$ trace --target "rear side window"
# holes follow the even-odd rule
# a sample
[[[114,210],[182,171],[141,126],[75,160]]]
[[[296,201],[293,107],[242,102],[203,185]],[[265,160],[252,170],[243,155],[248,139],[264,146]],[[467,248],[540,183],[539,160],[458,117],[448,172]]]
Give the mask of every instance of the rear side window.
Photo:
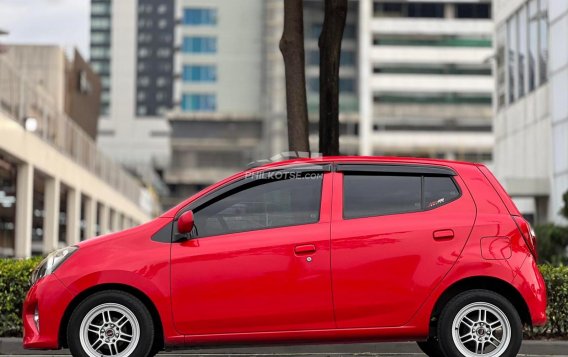
[[[356,174],[346,173],[344,177],[344,218],[353,218],[374,216],[417,211],[421,209],[421,176],[407,176],[364,174]]]
[[[451,177],[445,176],[401,175],[365,173],[354,173],[344,172],[344,198],[343,217],[347,219],[415,212],[437,208],[460,197],[460,191]]]
[[[451,177],[443,176],[435,176],[431,177],[424,177],[424,209],[432,209],[450,202],[456,199],[460,196],[460,193]]]

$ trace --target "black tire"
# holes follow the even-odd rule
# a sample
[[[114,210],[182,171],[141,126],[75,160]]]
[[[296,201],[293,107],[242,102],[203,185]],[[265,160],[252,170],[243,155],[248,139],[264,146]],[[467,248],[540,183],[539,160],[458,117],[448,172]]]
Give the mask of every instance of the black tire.
[[[470,304],[480,304],[483,308],[496,309],[503,314],[510,327],[510,340],[508,346],[495,357],[513,357],[517,355],[521,346],[522,340],[522,323],[518,313],[514,306],[503,296],[488,290],[477,289],[462,293],[453,298],[448,302],[440,315],[437,334],[442,352],[447,356],[469,356],[466,354],[462,353],[454,341],[453,334],[453,326],[454,320],[463,308],[474,306]],[[495,333],[499,336],[499,328],[491,332],[492,323],[481,325],[477,320],[482,320],[480,313],[473,310],[469,316],[473,323],[471,337],[467,336],[463,338],[466,339],[476,338],[465,344],[461,345],[467,348],[477,348],[477,339],[481,338],[482,343],[489,349],[486,353],[490,353],[493,348],[497,349],[497,347],[490,346],[488,342],[482,342],[485,338],[497,342],[498,338],[494,340],[490,337]],[[498,316],[486,311],[487,317],[484,321],[491,321],[491,317]],[[465,328],[464,336],[470,328],[464,325],[460,325]],[[503,341],[495,343],[499,346],[503,346]],[[459,330],[455,330],[461,334],[463,333]],[[497,321],[496,317],[493,321]],[[475,316],[480,316],[476,319]]]
[[[69,320],[67,330],[67,340],[69,348],[73,356],[88,357],[90,356],[81,343],[81,325],[84,319],[94,309],[104,304],[118,304],[114,306],[123,307],[130,311],[135,317],[139,326],[139,336],[138,341],[130,354],[132,356],[148,357],[152,351],[154,339],[154,326],[152,318],[148,310],[143,303],[134,296],[126,292],[115,290],[109,290],[96,293],[88,297],[77,306],[72,313]],[[106,347],[99,347],[103,350],[98,356],[107,355]],[[113,322],[117,322],[117,315],[114,316],[108,315]],[[94,340],[98,339],[97,332],[92,337]],[[119,341],[120,345],[124,347],[125,343]],[[103,336],[103,329],[101,329],[101,336]],[[126,328],[130,327],[127,324]]]
[[[444,357],[444,356],[441,350],[440,345],[438,340],[430,337],[428,340],[424,341],[417,341],[418,346],[427,356],[432,357]]]

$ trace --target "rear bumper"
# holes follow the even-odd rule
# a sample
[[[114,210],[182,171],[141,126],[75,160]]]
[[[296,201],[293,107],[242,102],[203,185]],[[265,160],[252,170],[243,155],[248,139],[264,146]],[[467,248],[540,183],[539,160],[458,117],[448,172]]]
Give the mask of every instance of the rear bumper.
[[[23,309],[23,322],[24,330],[23,347],[27,349],[56,349],[60,348],[59,341],[59,335],[60,325],[66,308],[71,301],[73,296],[54,274],[50,274],[40,280],[30,288],[25,299]],[[34,315],[37,307],[39,318],[39,329],[34,320]]]
[[[527,257],[521,267],[513,282],[515,286],[522,295],[527,305],[531,318],[533,326],[543,326],[547,321],[546,311],[547,305],[547,298],[546,285],[535,261],[532,257]]]

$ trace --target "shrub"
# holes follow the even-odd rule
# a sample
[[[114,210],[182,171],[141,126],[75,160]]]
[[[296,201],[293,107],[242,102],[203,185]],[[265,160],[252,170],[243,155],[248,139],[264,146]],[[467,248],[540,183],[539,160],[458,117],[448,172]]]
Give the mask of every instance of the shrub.
[[[22,305],[29,287],[29,282],[32,271],[42,258],[37,256],[36,258],[26,259],[21,260],[17,259],[0,259],[0,336],[21,336],[22,332]]]
[[[548,306],[547,313],[548,321],[546,325],[542,327],[537,327],[526,330],[526,335],[530,338],[568,338],[568,266],[562,266],[541,265],[539,268],[545,280],[548,294]]]
[[[537,239],[537,245],[539,261],[540,264],[564,265],[568,264],[568,257],[566,254],[566,249],[568,245],[568,228],[552,224],[537,225],[535,228]]]

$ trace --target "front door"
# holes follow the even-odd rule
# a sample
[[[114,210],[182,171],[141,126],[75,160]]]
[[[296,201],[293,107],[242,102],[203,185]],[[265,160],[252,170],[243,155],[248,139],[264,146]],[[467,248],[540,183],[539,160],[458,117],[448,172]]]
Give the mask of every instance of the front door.
[[[172,244],[171,269],[172,302],[175,325],[179,332],[188,335],[322,329],[334,327],[330,270],[330,229],[331,173],[314,172],[259,176],[239,185],[193,209],[196,231],[192,239]]]

